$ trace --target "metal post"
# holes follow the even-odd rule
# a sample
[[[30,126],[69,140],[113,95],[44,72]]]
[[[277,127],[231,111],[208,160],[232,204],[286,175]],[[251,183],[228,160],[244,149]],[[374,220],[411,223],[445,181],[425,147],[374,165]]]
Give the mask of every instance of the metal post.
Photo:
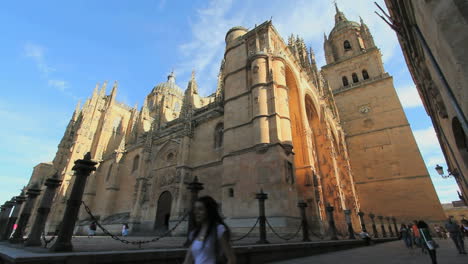
[[[387,235],[384,224],[383,220],[383,216],[378,216],[379,221],[380,220],[382,234],[382,238],[383,236],[384,238],[388,236]]]
[[[366,214],[360,211],[359,213],[358,211],[358,215],[360,219],[362,232],[367,232],[366,225],[365,226],[364,216]]]
[[[389,231],[389,235],[390,237],[394,237],[394,233],[391,225],[390,218],[391,217],[386,217],[386,218],[388,225]]]
[[[92,161],[90,151],[80,160],[76,160],[73,168],[71,169],[75,171],[75,181],[72,188],[70,196],[68,200],[61,226],[56,242],[49,250],[53,252],[73,251],[73,247],[71,240],[76,222],[77,220],[87,179],[91,172],[96,170],[96,166],[97,162]]]
[[[307,203],[303,201],[299,201],[298,204],[299,209],[300,207],[301,220],[303,237],[302,241],[306,242],[310,241],[309,235],[309,231],[308,222],[307,223],[305,208],[307,207]]]
[[[345,215],[345,220],[347,224],[348,227],[349,239],[355,239],[354,230],[353,228],[350,213],[351,215],[351,210],[349,209],[347,209],[343,211]]]
[[[338,240],[336,227],[334,219],[333,210],[334,212],[334,207],[330,205],[328,205],[326,206],[326,210],[329,226],[329,231],[331,238],[329,239],[334,240]]]
[[[31,228],[31,231],[25,243],[25,246],[41,246],[41,236],[45,226],[52,204],[53,199],[55,195],[56,189],[60,186],[62,181],[61,181],[57,172],[50,178],[48,178],[45,182],[46,189],[43,195],[35,218]]]
[[[198,177],[196,175],[193,180],[193,181],[188,184],[187,188],[191,193],[191,205],[188,223],[188,228],[187,237],[188,239],[188,235],[193,228],[193,210],[195,201],[198,199],[198,195],[200,191],[204,189],[203,184],[198,181]]]
[[[375,222],[375,215],[371,213],[370,212],[369,217],[370,217],[372,222],[372,226],[374,238],[378,238],[379,237],[377,229]]]
[[[396,219],[397,218],[393,217],[391,218],[395,229],[396,236],[398,236],[399,230],[398,232],[398,228],[396,223]]]
[[[2,235],[1,240],[8,240],[13,230],[14,225],[18,217],[18,215],[20,211],[22,203],[27,199],[24,195],[24,191],[22,191],[20,196],[17,196],[13,198],[14,204],[13,212],[8,220],[6,227],[3,234]]]
[[[2,211],[0,217],[0,239],[6,228],[9,216],[14,203],[10,201],[8,201],[4,203],[1,208]]]
[[[268,199],[268,194],[264,193],[262,189],[261,188],[260,193],[256,193],[256,199],[258,200],[259,210],[259,222],[260,240],[256,242],[258,243],[256,244],[263,244],[270,243],[267,241],[266,232],[266,226],[265,205],[265,200]]]
[[[31,211],[33,210],[36,198],[40,193],[41,191],[38,183],[35,183],[26,191],[27,199],[24,206],[18,221],[17,227],[13,235],[8,242],[13,243],[21,243],[25,240],[23,239],[24,233],[24,229],[25,229],[31,215]]]

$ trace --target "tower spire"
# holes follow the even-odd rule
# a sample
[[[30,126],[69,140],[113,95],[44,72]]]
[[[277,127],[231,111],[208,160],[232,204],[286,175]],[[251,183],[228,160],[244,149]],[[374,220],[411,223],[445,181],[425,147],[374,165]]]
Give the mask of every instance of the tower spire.
[[[340,11],[336,2],[335,0],[335,8],[336,12],[335,17],[335,25],[342,21],[347,21],[347,19],[344,14],[344,13]]]

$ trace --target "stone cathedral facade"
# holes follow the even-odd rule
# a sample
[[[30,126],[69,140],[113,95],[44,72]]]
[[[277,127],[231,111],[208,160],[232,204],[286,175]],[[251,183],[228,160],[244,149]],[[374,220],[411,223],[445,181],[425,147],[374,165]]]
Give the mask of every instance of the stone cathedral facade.
[[[88,178],[83,200],[105,226],[117,231],[123,223],[129,223],[134,234],[164,230],[173,225],[189,210],[189,195],[186,186],[196,175],[205,188],[199,195],[211,195],[219,202],[227,222],[236,231],[242,231],[252,226],[259,214],[255,194],[262,189],[270,196],[266,203],[266,214],[273,226],[284,231],[295,229],[300,223],[297,201],[306,201],[308,221],[317,232],[327,229],[326,205],[333,205],[338,228],[345,230],[343,210],[352,209],[352,219],[356,227],[361,226],[355,212],[361,211],[405,220],[422,219],[437,222],[445,217],[393,85],[392,78],[384,69],[379,49],[375,46],[372,35],[364,22],[350,22],[337,7],[334,27],[324,42],[327,65],[320,70],[316,64],[314,55],[301,38],[291,36],[286,43],[269,20],[251,30],[236,26],[227,32],[224,58],[220,66],[219,79],[215,93],[207,97],[200,96],[194,73],[184,92],[177,84],[175,76],[171,72],[166,81],[155,86],[145,99],[141,108],[127,106],[116,101],[117,83],[113,84],[110,94],[106,93],[107,84],[97,85],[91,97],[75,110],[52,163],[41,163],[35,168],[31,181],[40,181],[57,171],[65,181],[55,199],[47,229],[52,232],[62,219],[66,201],[73,183],[73,162],[89,152],[99,164],[97,170]],[[89,224],[89,217],[83,210],[80,215],[77,233]]]

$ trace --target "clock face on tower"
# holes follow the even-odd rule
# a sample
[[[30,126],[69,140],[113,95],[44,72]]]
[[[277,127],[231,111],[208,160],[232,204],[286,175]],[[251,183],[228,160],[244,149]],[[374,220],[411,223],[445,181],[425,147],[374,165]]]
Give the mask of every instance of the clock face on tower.
[[[361,108],[360,106],[359,112],[363,114],[365,114],[369,112],[370,111],[370,107],[368,106],[362,106]]]

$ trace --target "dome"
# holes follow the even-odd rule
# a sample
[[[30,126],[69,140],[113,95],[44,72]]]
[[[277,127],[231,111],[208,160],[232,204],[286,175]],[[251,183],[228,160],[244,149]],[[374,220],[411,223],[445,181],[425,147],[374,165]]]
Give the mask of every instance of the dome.
[[[345,20],[337,23],[330,33],[329,36],[329,38],[333,38],[331,37],[338,32],[343,30],[344,29],[348,30],[351,28],[355,28],[359,30],[360,28],[360,24],[356,22],[347,20]]]
[[[169,94],[174,95],[178,97],[183,98],[183,91],[175,82],[175,76],[173,72],[171,72],[168,76],[168,78],[166,82],[160,83],[155,86],[152,91],[152,93],[156,93]]]

